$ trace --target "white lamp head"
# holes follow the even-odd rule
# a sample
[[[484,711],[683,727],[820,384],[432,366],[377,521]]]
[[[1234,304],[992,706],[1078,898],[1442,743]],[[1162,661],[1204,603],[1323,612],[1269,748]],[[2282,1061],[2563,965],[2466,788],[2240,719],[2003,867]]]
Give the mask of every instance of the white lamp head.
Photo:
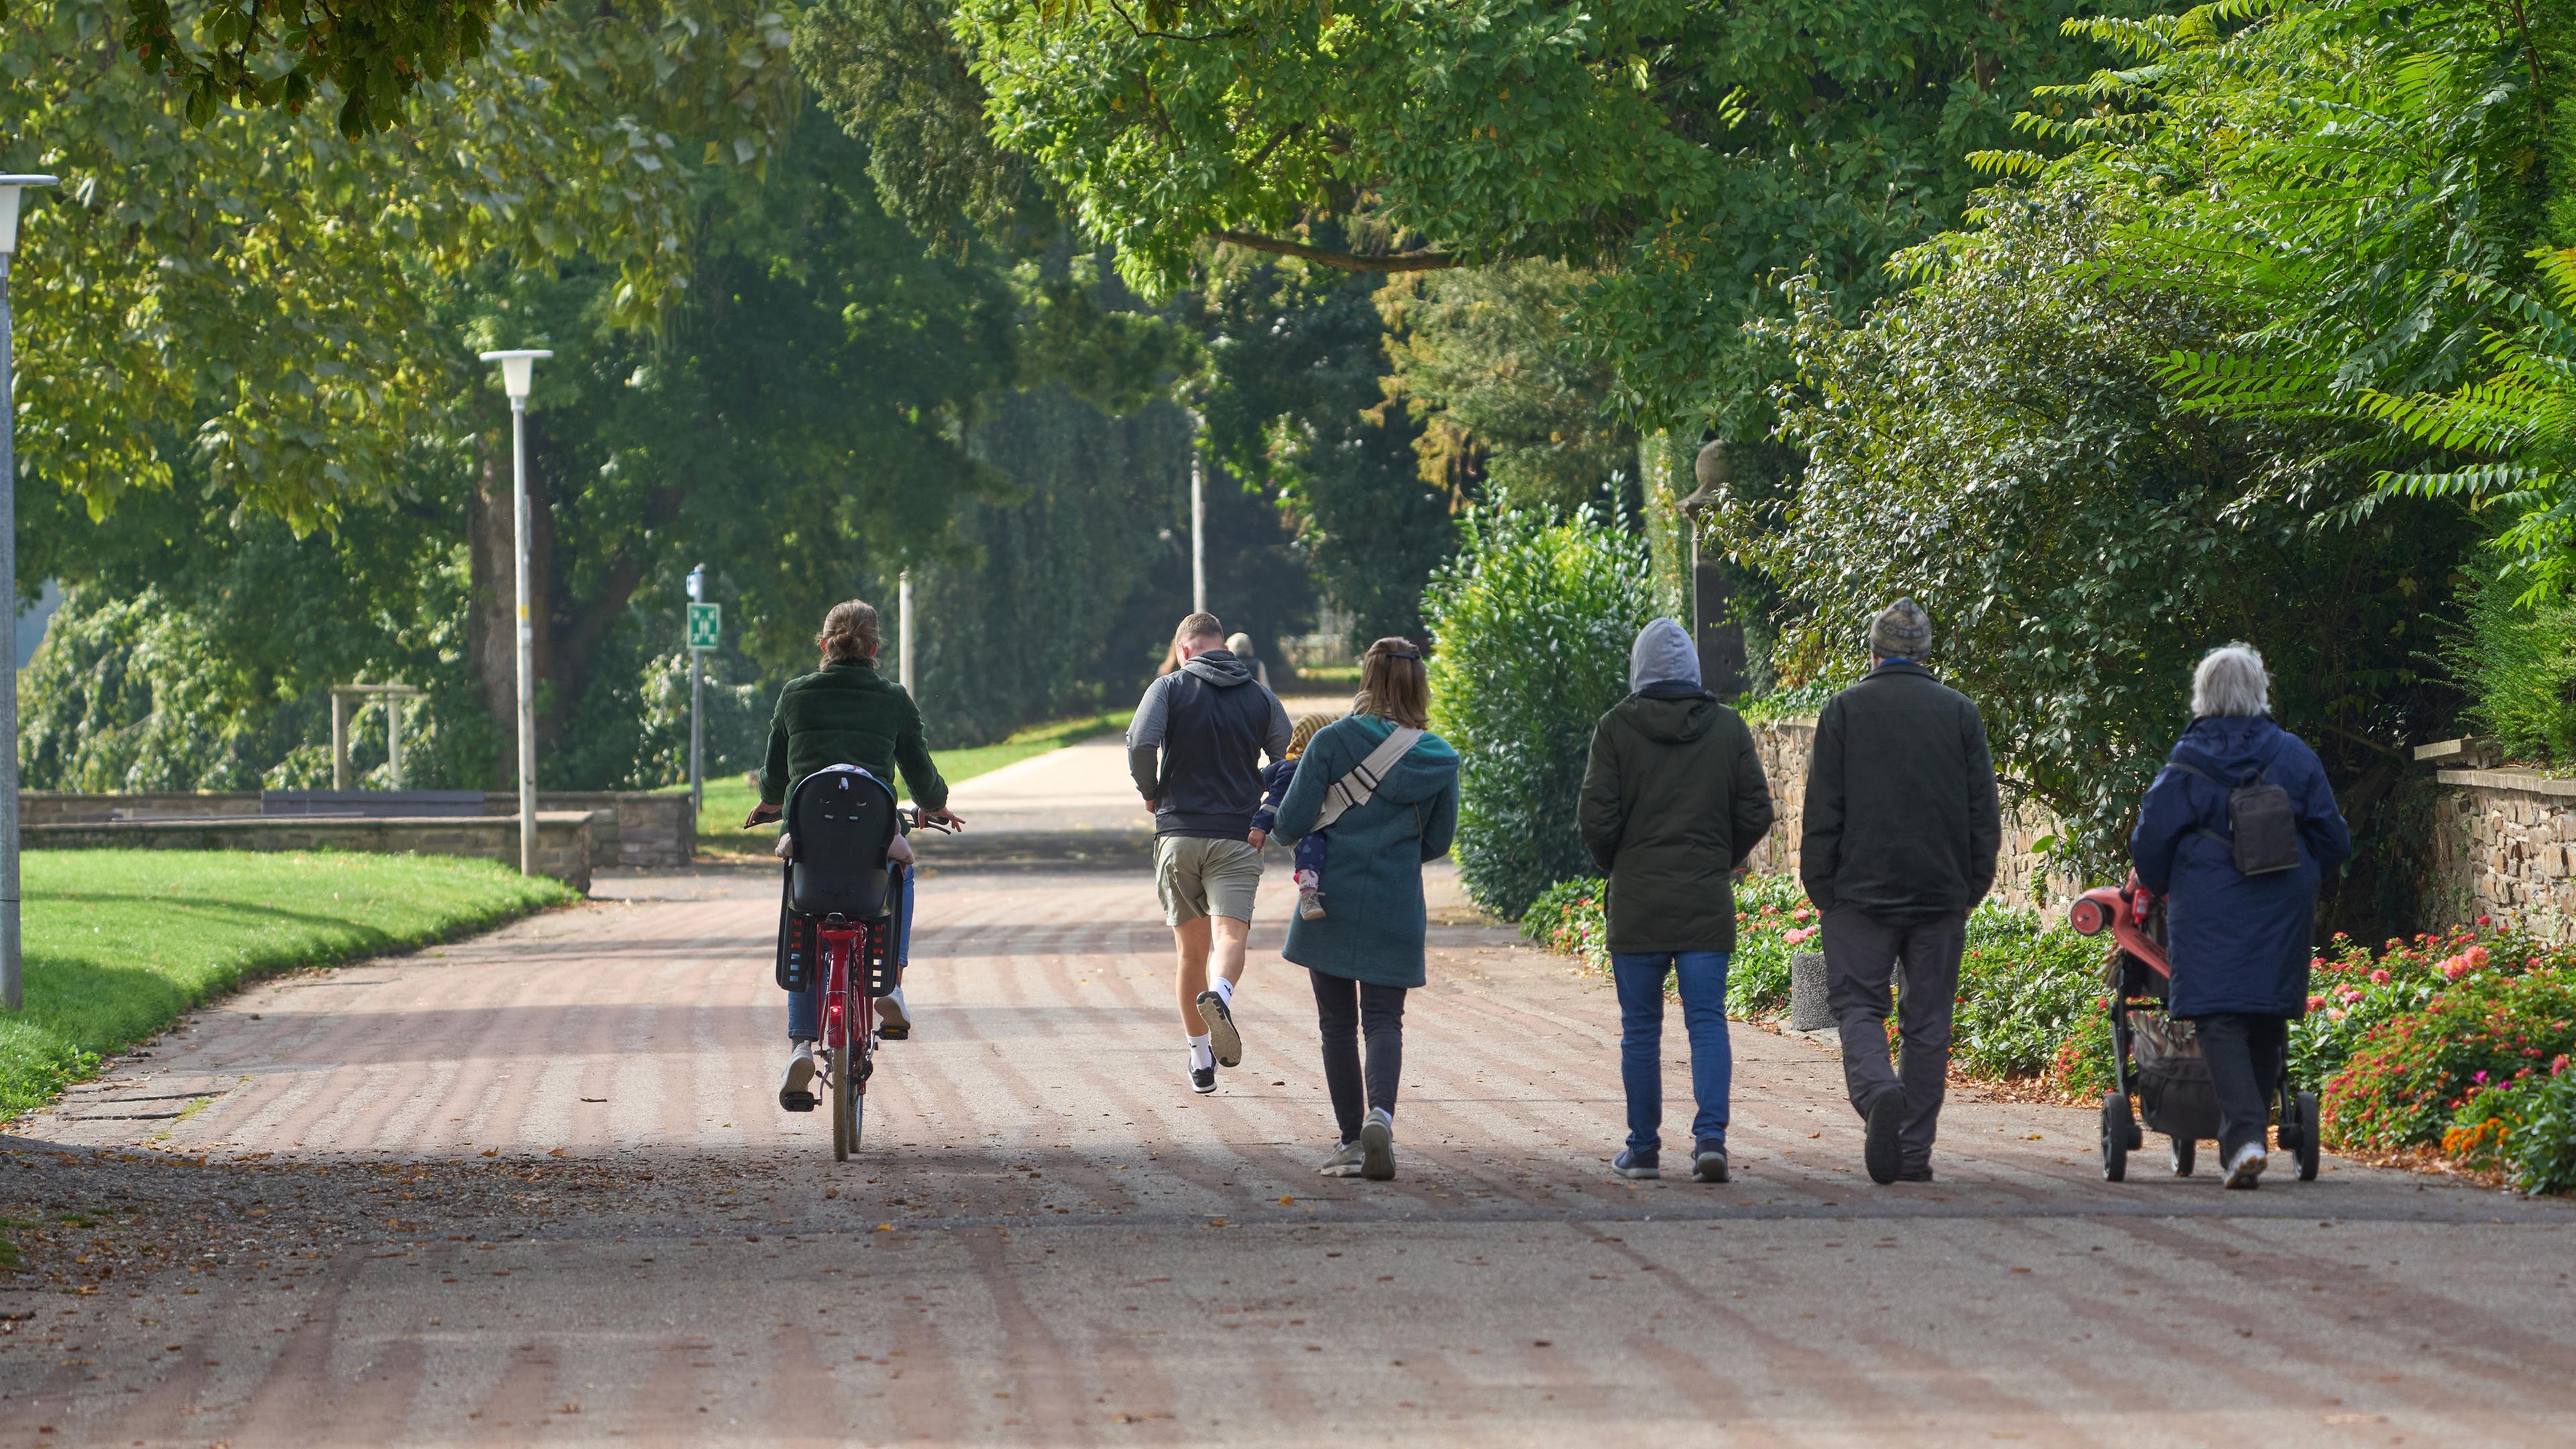
[[[686,588],[689,599],[693,602],[703,602],[703,589],[705,570],[702,563],[695,567],[686,577]]]
[[[480,353],[481,360],[500,362],[506,392],[514,403],[523,403],[529,395],[532,383],[533,364],[535,360],[551,358],[554,354],[548,350],[501,350]]]
[[[58,183],[54,176],[37,174],[0,174],[0,256],[15,253],[22,190],[33,187],[49,187]]]

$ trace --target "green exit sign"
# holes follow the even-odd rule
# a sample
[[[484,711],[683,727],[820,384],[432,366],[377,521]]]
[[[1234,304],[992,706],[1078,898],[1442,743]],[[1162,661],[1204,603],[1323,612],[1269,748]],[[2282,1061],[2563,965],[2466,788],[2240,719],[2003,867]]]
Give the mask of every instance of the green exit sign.
[[[691,603],[687,610],[688,646],[693,649],[713,649],[719,647],[721,630],[721,605],[709,603]]]

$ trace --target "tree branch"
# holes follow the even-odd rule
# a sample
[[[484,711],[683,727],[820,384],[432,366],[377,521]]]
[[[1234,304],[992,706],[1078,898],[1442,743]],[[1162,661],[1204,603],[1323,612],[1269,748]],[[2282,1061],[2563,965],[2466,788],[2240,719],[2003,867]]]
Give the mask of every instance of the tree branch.
[[[1365,255],[1325,249],[1276,238],[1235,231],[1209,232],[1209,239],[1259,252],[1293,257],[1352,272],[1405,273],[1448,269],[1461,265],[1461,259],[1453,253],[1415,251],[1378,255]]]

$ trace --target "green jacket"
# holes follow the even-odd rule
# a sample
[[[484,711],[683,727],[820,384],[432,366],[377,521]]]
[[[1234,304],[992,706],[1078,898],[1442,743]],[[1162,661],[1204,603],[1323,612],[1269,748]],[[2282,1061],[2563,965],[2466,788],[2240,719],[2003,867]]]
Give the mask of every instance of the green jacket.
[[[1751,734],[1739,715],[1705,692],[1659,696],[1651,692],[1632,695],[1603,716],[1596,726],[1580,802],[1579,827],[1586,846],[1608,878],[1608,947],[1615,952],[1733,951],[1736,942],[1730,873],[1747,859],[1773,822],[1774,810]]]
[[[1417,987],[1425,983],[1427,919],[1422,884],[1422,865],[1446,853],[1454,838],[1458,808],[1458,756],[1440,737],[1427,733],[1390,769],[1368,803],[1346,812],[1322,832],[1330,848],[1321,883],[1328,915],[1322,921],[1291,918],[1283,958],[1325,974],[1386,986]],[[1319,731],[1309,743],[1276,814],[1277,834],[1288,844],[1314,829],[1328,788],[1386,739],[1394,726],[1381,716],[1343,718]]]
[[[949,790],[927,750],[919,710],[901,687],[885,680],[871,663],[836,663],[786,683],[778,697],[760,786],[763,803],[781,805],[794,784],[813,772],[835,764],[853,764],[891,783],[897,765],[914,801],[927,810],[945,807]]]

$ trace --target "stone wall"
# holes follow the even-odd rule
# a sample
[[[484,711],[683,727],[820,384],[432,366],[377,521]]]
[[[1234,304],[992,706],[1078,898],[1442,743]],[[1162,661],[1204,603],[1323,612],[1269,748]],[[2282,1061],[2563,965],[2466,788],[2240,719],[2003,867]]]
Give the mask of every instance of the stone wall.
[[[1751,860],[1758,873],[1797,873],[1804,798],[1815,729],[1814,717],[1795,717],[1750,725],[1775,806],[1775,824]],[[2039,908],[2068,898],[2075,890],[2068,878],[2051,874],[2046,857],[2035,851],[2036,842],[2055,831],[2055,820],[2036,806],[2007,811],[1993,898],[2016,907]]]
[[[576,812],[595,815],[589,835],[593,869],[614,866],[670,867],[688,864],[694,855],[695,819],[686,792],[629,792],[539,792],[537,803],[540,813]],[[196,820],[263,821],[259,792],[76,793],[28,791],[20,795],[20,822],[25,828],[117,822],[163,822]],[[485,792],[483,806],[485,817],[515,818],[516,793]],[[21,837],[26,848],[43,848],[31,832]],[[505,858],[516,859],[514,843]]]
[[[22,846],[27,849],[160,849],[288,851],[335,850],[449,855],[499,860],[515,865],[519,858],[519,831],[516,816],[390,818],[310,817],[114,820],[22,826]],[[536,869],[586,893],[592,878],[594,812],[546,811],[537,816]]]
[[[2486,914],[2555,941],[2576,940],[2576,781],[2519,768],[2441,768],[2435,822],[2440,877],[2436,885],[2443,916],[2465,920]]]

